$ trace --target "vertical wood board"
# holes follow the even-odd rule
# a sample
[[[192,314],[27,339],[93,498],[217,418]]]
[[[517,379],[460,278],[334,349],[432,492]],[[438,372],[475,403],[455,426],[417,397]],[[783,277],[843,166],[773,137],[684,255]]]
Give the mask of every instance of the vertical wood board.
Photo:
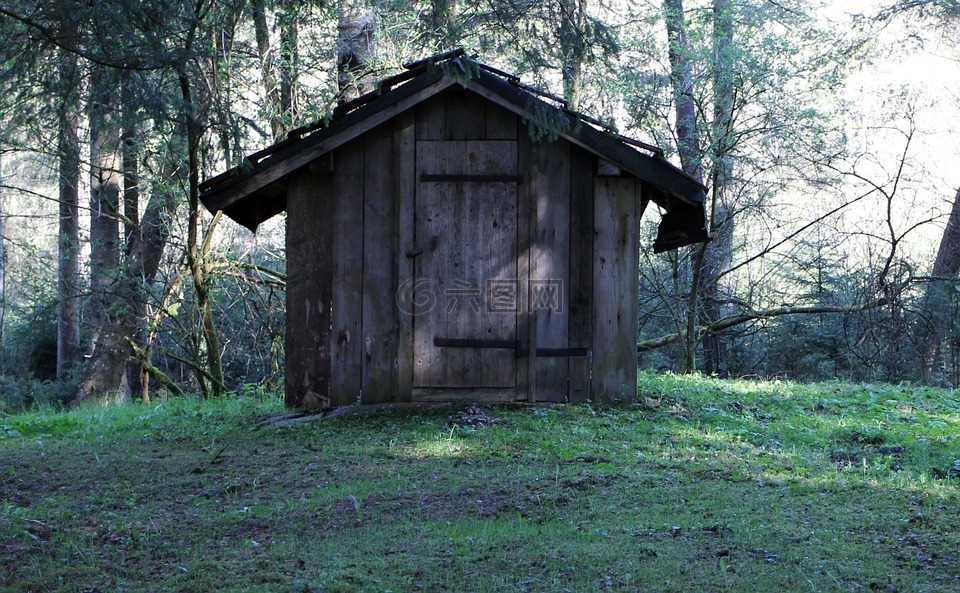
[[[570,269],[569,344],[571,348],[586,348],[592,350],[593,309],[592,305],[593,283],[594,215],[594,181],[593,174],[594,156],[574,145],[571,152]],[[591,357],[583,358],[570,358],[569,363],[569,402],[581,403],[591,399]]]
[[[531,257],[533,237],[536,226],[535,207],[530,179],[532,142],[526,130],[518,126],[518,170],[523,176],[518,192],[517,231],[517,272],[519,307],[517,318],[517,334],[521,349],[527,352],[528,356],[517,363],[517,386],[518,398],[531,402],[535,401],[536,381],[536,330],[531,305],[530,289]]]
[[[289,407],[324,408],[336,404],[331,398],[331,365],[330,332],[333,263],[331,247],[332,241],[332,210],[331,179],[327,176],[311,175],[305,171],[291,175],[287,209],[286,253],[289,260],[299,264],[289,267],[286,296],[287,306],[285,404]]]
[[[414,258],[410,256],[416,247],[415,226],[416,156],[415,128],[416,120],[414,110],[409,110],[396,119],[394,145],[396,154],[393,160],[394,174],[397,185],[397,197],[396,220],[393,224],[396,229],[397,244],[395,248],[398,268],[398,285],[393,306],[398,312],[397,393],[398,401],[412,401],[413,364],[414,353],[413,346],[413,312],[408,301],[400,300],[410,295],[409,289],[415,279]]]
[[[457,232],[452,223],[455,213],[456,188],[448,184],[432,184],[428,192],[418,178],[422,173],[442,170],[448,166],[443,154],[435,154],[437,150],[426,150],[430,143],[417,141],[416,154],[417,188],[416,197],[416,276],[418,280],[414,302],[425,304],[414,319],[414,387],[440,388],[447,385],[447,373],[453,354],[449,349],[434,348],[433,342],[439,332],[449,332],[445,301],[446,283],[451,280],[447,271],[453,265],[449,262],[450,246],[454,243]],[[425,115],[418,112],[418,137],[421,129],[420,121]],[[436,108],[425,114],[431,118],[435,118]]]
[[[364,190],[365,171],[363,137],[343,146],[335,152],[336,173],[333,178],[334,207],[333,242],[332,246],[334,271],[331,347],[333,359],[331,404],[336,406],[356,404],[360,395],[362,367],[361,349],[362,343],[363,236]]]
[[[395,400],[398,388],[397,363],[398,351],[399,317],[394,298],[398,288],[396,211],[397,203],[395,195],[398,185],[392,161],[395,153],[393,125],[387,124],[374,129],[365,135],[364,155],[363,216],[364,231],[362,237],[363,266],[362,303],[362,366],[361,395],[363,404],[387,403]]]
[[[481,310],[475,325],[481,339],[516,340],[517,302],[517,259],[516,252],[518,187],[516,183],[467,183],[468,203],[476,205],[478,215],[474,226],[473,273],[481,292]],[[474,358],[464,360],[468,364],[478,364],[478,385],[510,387],[516,386],[517,351],[475,350]],[[517,174],[517,150],[515,142],[485,142],[477,146],[481,163],[499,163],[492,171]]]
[[[597,178],[595,188],[594,226],[595,230],[594,263],[594,326],[592,368],[592,387],[595,401],[627,401],[635,398],[637,377],[636,340],[638,320],[637,304],[638,292],[638,199],[635,179]]]
[[[537,348],[556,349],[568,349],[570,261],[570,143],[562,139],[551,142],[541,141],[532,146],[530,169],[532,206],[536,223],[531,250],[530,286]],[[539,401],[565,402],[567,398],[569,364],[566,358],[538,356],[535,363],[536,381],[535,399]]]

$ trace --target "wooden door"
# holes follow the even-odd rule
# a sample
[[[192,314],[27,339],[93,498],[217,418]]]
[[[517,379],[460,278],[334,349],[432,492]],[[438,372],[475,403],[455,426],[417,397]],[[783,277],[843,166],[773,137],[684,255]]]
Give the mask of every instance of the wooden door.
[[[517,145],[515,141],[418,141],[417,146],[417,173],[415,247],[410,256],[415,257],[417,282],[415,296],[417,303],[428,303],[414,319],[414,388],[512,388],[516,385],[517,363],[517,313],[519,301],[517,274],[517,216],[518,196]]]

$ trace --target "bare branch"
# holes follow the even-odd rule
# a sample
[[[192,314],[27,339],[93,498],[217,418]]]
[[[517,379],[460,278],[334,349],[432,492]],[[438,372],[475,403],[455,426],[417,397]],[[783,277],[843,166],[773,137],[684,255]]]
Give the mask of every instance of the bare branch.
[[[783,316],[792,315],[837,314],[863,311],[883,306],[889,302],[887,298],[878,298],[859,305],[839,306],[783,307],[743,313],[729,316],[703,326],[699,326],[694,329],[698,338],[708,332],[725,330],[748,322],[769,319]],[[637,352],[644,352],[657,349],[682,340],[686,338],[686,332],[677,332],[637,343]]]

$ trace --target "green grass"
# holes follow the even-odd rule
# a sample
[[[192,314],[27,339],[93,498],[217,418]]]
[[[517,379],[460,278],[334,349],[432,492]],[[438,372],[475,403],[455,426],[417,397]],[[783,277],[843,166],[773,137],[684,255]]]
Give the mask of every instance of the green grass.
[[[626,406],[494,407],[501,424],[473,429],[450,428],[447,421],[454,409],[382,412],[277,428],[258,427],[256,420],[282,410],[276,401],[237,399],[203,403],[180,399],[159,405],[85,409],[66,413],[45,410],[0,418],[0,591],[374,591],[694,591],[960,591],[960,424],[960,395],[952,391],[905,386],[736,381],[640,374],[638,404]]]

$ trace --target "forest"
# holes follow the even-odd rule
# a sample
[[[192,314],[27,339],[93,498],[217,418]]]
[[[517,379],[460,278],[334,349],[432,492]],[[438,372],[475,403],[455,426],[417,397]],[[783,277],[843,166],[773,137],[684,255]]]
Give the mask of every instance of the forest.
[[[641,224],[638,356],[642,368],[722,376],[919,383],[955,387],[960,381],[960,147],[953,130],[960,118],[957,3],[945,0],[837,3],[814,0],[480,0],[369,1],[215,0],[100,1],[0,0],[0,236],[0,410],[17,410],[35,403],[148,400],[179,394],[269,394],[283,387],[285,296],[284,214],[269,220],[254,233],[202,208],[201,182],[244,163],[245,157],[331,114],[336,106],[372,90],[376,81],[403,71],[403,64],[456,48],[553,95],[619,133],[662,148],[666,158],[707,187],[709,242],[656,256],[649,247],[660,217],[651,205]]]

